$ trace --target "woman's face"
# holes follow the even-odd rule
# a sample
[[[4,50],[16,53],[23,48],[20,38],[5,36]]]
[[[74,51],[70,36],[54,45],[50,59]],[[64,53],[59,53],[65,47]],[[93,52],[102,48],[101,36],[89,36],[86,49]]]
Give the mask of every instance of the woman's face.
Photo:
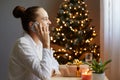
[[[47,13],[43,8],[39,8],[37,12],[36,12],[38,15],[37,20],[36,18],[37,22],[40,22],[38,23],[42,24],[42,26],[49,27],[50,23],[51,25],[51,20],[50,22],[49,17]]]

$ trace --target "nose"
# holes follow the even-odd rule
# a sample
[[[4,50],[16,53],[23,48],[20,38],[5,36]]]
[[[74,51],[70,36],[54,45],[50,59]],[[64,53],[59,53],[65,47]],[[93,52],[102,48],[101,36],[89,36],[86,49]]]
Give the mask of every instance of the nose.
[[[51,22],[48,18],[48,24],[51,24]]]

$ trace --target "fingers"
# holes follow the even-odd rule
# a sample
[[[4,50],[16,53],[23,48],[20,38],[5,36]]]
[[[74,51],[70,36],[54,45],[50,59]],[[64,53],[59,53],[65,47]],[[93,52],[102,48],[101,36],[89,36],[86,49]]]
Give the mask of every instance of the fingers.
[[[39,33],[43,33],[43,27],[41,23],[38,27],[39,31]]]
[[[49,27],[48,26],[40,25],[39,28],[40,31],[43,32],[49,32]]]
[[[38,25],[40,26],[36,26],[36,30],[37,32],[36,33],[38,37],[43,44],[43,47],[46,48],[50,48],[50,42],[49,31],[49,27],[45,26],[44,26],[41,24]]]
[[[35,30],[36,32],[39,36],[47,33],[48,35],[49,33],[49,27],[47,26],[45,26],[41,24],[37,25],[35,25]]]

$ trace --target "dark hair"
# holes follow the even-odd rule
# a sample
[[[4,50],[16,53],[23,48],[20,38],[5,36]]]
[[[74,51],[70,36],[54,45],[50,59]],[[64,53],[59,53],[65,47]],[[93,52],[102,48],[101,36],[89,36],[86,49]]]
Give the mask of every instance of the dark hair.
[[[26,9],[25,8],[20,6],[16,6],[13,11],[13,16],[17,18],[21,18],[23,28],[27,33],[29,31],[29,27],[28,23],[31,21],[35,22],[36,18],[38,15],[37,16],[36,11],[41,7],[37,6],[30,7]]]

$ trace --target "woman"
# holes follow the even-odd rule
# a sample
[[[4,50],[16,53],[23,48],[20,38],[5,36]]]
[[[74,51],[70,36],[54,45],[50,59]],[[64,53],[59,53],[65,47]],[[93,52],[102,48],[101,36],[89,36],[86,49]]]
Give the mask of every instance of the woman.
[[[47,12],[42,8],[38,6],[28,7],[30,8],[26,9],[25,8],[20,6],[16,6],[13,11],[13,13],[14,17],[19,18],[21,18],[22,26],[25,32],[23,37],[19,38],[16,42],[14,47],[13,50],[12,54],[10,55],[9,68],[9,79],[12,80],[50,80],[50,79],[54,72],[54,74],[59,73],[58,66],[59,68],[59,66],[58,62],[54,59],[52,50],[50,50],[50,41],[49,30],[49,26],[51,23],[48,16]]]

